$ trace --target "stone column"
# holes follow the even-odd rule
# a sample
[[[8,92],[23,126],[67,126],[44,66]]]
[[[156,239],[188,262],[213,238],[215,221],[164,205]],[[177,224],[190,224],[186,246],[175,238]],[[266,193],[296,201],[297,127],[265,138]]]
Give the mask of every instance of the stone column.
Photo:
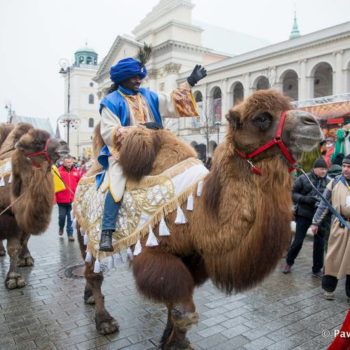
[[[340,94],[345,92],[346,90],[345,86],[343,83],[343,72],[342,72],[343,50],[341,50],[334,53],[335,57],[335,71],[333,77],[334,81],[333,82],[333,94]]]
[[[300,67],[298,81],[299,79],[298,94],[298,100],[304,100],[312,98],[311,93],[311,89],[310,82],[311,78],[306,76],[306,65],[307,61],[308,60],[304,59],[298,62]]]

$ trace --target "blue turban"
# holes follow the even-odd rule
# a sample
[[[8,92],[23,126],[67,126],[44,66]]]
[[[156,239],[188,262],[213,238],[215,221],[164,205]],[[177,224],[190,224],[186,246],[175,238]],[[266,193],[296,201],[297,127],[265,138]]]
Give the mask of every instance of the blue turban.
[[[121,60],[115,65],[111,67],[110,72],[110,78],[115,84],[119,84],[124,81],[135,76],[140,76],[142,80],[146,77],[147,73],[146,67],[144,66],[138,61],[132,58],[127,58]]]

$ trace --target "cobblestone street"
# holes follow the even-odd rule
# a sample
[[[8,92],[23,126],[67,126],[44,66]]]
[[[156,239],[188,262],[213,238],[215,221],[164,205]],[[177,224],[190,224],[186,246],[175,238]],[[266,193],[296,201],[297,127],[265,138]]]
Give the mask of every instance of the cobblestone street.
[[[136,292],[131,272],[126,265],[106,274],[103,289],[108,311],[119,321],[120,333],[116,335],[102,336],[96,332],[94,321],[94,308],[83,303],[84,278],[68,278],[64,272],[70,266],[81,264],[80,256],[77,242],[68,242],[67,237],[58,238],[57,213],[55,209],[51,226],[44,235],[31,238],[29,246],[35,261],[35,267],[22,269],[27,281],[27,286],[23,289],[8,291],[2,282],[0,288],[0,349],[121,349],[140,350],[156,348],[165,326],[166,314],[164,307],[147,302]],[[334,329],[338,329],[344,318],[348,307],[344,290],[344,280],[338,285],[335,301],[327,301],[323,299],[319,280],[311,276],[311,260],[312,242],[309,238],[305,243],[302,251],[291,274],[285,276],[278,270],[260,286],[252,291],[228,297],[214,288],[211,283],[207,283],[195,292],[195,300],[200,317],[200,322],[187,333],[195,349],[208,349],[227,350],[236,349],[257,350],[261,349],[278,350],[294,349],[299,350],[308,350],[325,349],[333,338]],[[2,281],[5,277],[9,262],[9,257],[2,257],[0,264]]]

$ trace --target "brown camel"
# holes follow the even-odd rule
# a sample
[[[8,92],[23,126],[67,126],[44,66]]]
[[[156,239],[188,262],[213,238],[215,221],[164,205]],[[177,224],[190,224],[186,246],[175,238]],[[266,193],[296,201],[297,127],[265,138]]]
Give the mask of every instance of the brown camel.
[[[25,287],[25,279],[17,271],[17,266],[33,266],[33,260],[26,244],[31,234],[39,234],[45,231],[50,221],[53,206],[54,192],[52,176],[50,171],[52,163],[58,160],[60,156],[69,152],[66,143],[60,140],[52,139],[46,131],[35,129],[29,124],[21,123],[13,127],[6,124],[0,125],[0,137],[2,141],[0,148],[0,164],[6,168],[10,165],[10,171],[6,171],[3,177],[5,184],[0,187],[0,236],[2,248],[2,240],[7,240],[7,250],[10,257],[10,267],[5,282],[6,287],[10,289]]]
[[[187,219],[187,224],[176,225],[174,211],[166,216],[166,224],[171,232],[171,236],[159,236],[158,224],[153,229],[159,243],[156,247],[145,247],[146,236],[141,241],[143,251],[132,259],[132,268],[136,284],[140,293],[153,301],[166,304],[168,311],[168,320],[161,342],[161,349],[191,349],[190,344],[186,337],[187,331],[198,319],[193,300],[193,289],[209,279],[220,289],[227,293],[244,291],[257,285],[275,268],[290,240],[291,202],[291,177],[288,170],[293,160],[298,158],[302,151],[310,151],[321,139],[321,131],[314,117],[309,113],[292,110],[287,98],[272,90],[257,92],[229,111],[227,133],[223,143],[216,149],[211,170],[205,179],[201,197],[195,197],[193,211],[186,211],[186,205],[181,205]],[[196,156],[194,150],[166,130],[151,130],[138,128],[127,135],[120,148],[120,162],[127,177],[138,180],[142,175],[156,175],[185,159]],[[119,330],[116,320],[105,309],[101,287],[103,280],[103,273],[93,273],[93,263],[86,263],[85,275],[86,279],[85,300],[91,302],[93,297],[96,307],[96,329],[104,335]],[[252,153],[275,138],[282,126],[281,137],[283,145],[275,144],[258,154]],[[285,117],[284,125],[280,124]]]

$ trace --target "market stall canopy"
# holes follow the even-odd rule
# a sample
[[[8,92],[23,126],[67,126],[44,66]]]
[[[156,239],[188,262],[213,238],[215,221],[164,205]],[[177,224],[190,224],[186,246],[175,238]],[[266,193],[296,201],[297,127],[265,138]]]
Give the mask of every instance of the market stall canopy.
[[[346,115],[350,115],[350,101],[344,101],[340,102],[328,103],[322,104],[306,106],[299,109],[301,109],[311,113],[320,119],[324,119],[344,117]]]

